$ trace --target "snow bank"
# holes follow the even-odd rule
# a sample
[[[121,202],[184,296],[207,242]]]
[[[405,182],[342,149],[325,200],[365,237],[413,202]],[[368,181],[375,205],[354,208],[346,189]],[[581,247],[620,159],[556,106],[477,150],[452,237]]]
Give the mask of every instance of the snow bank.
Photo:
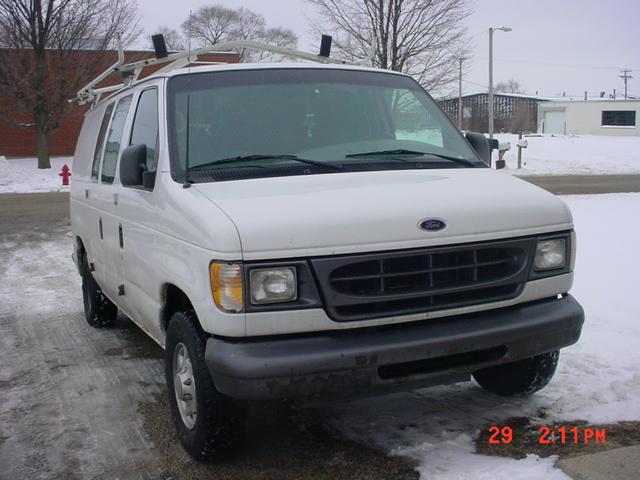
[[[59,157],[51,158],[51,169],[37,169],[37,158],[7,159],[0,155],[0,193],[6,193],[10,192],[19,193],[45,191],[55,191],[68,190],[69,187],[62,187],[62,178],[58,175],[63,165],[66,164],[72,169],[73,157]]]
[[[554,458],[540,459],[532,455],[522,460],[482,456],[473,453],[473,438],[489,423],[501,421],[513,416],[527,416],[540,423],[580,419],[605,423],[626,420],[640,420],[640,320],[640,304],[637,293],[637,277],[640,270],[640,257],[637,247],[640,242],[640,225],[636,217],[640,208],[640,193],[563,197],[573,212],[578,239],[575,287],[571,292],[585,307],[586,320],[582,336],[578,344],[562,350],[558,372],[548,387],[527,399],[506,399],[486,393],[469,382],[333,406],[331,413],[332,422],[336,428],[352,438],[377,445],[395,454],[408,455],[419,460],[419,470],[423,479],[500,479],[569,478],[553,468]]]
[[[593,135],[573,136],[554,136],[550,135],[523,137],[528,143],[528,147],[523,150],[523,169],[517,169],[517,148],[518,136],[510,134],[498,134],[494,137],[501,142],[510,142],[512,148],[505,155],[507,166],[506,171],[519,175],[556,175],[640,173],[640,136],[632,137],[597,136]]]
[[[640,173],[640,137],[612,137],[587,135],[581,136],[554,136],[550,135],[525,137],[529,145],[523,152],[524,167],[517,170],[517,135],[507,134],[499,134],[495,136],[502,142],[511,142],[512,148],[506,154],[507,167],[504,171],[521,176],[532,175],[618,174],[633,173]],[[9,192],[57,191],[65,189],[61,184],[61,179],[58,175],[63,164],[67,163],[72,168],[72,157],[51,158],[52,168],[45,170],[37,170],[37,160],[33,158],[8,160],[0,155],[0,193]]]

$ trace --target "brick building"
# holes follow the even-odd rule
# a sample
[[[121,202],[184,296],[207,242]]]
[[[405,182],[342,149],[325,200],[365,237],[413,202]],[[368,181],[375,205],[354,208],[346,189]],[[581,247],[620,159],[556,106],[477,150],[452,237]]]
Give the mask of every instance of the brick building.
[[[0,119],[0,156],[13,157],[33,157],[37,156],[35,127],[31,116],[12,112],[12,121],[21,124],[25,127],[16,127]],[[59,128],[49,136],[49,156],[68,156],[73,155],[85,112],[89,109],[89,105],[80,106],[73,102],[69,112],[63,119]],[[117,61],[117,51],[82,51],[77,54],[82,56],[83,61],[90,61],[94,68],[92,79]],[[238,63],[238,55],[235,53],[212,53],[198,56],[200,61]],[[154,58],[154,51],[127,51],[124,56],[127,63],[149,58]],[[146,67],[139,78],[146,77],[167,64]],[[105,86],[115,84],[121,81],[115,74],[100,85]],[[0,98],[0,110],[11,111],[7,106],[12,99],[6,98]],[[16,55],[15,50],[0,48],[0,55]],[[68,73],[73,76],[73,71]]]

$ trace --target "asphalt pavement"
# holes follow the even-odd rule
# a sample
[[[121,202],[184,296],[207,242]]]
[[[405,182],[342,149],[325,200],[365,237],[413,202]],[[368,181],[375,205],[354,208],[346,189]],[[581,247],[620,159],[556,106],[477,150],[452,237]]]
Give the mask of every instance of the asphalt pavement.
[[[179,445],[170,416],[164,379],[163,350],[125,317],[120,315],[114,328],[100,330],[89,327],[84,318],[79,277],[71,259],[72,238],[69,225],[68,193],[44,193],[36,194],[0,195],[0,479],[119,480],[246,479],[417,479],[414,461],[404,457],[390,456],[381,450],[345,438],[331,426],[326,412],[319,408],[296,408],[284,403],[250,404],[244,443],[232,458],[218,463],[199,463],[191,459]]]
[[[219,464],[194,463],[178,445],[168,413],[163,374],[162,350],[126,318],[120,317],[115,328],[95,331],[84,322],[80,292],[80,280],[71,262],[68,193],[0,194],[0,380],[0,478],[85,479],[157,479],[296,478],[393,479],[418,478],[412,462],[406,458],[392,456],[343,437],[331,428],[321,409],[297,409],[285,404],[251,405],[245,446],[234,458]],[[633,447],[563,460],[558,465],[575,479],[624,479],[638,472],[638,449]],[[526,179],[557,194],[580,194],[640,191],[640,175],[530,177]]]
[[[558,195],[589,194],[620,193],[627,192],[640,192],[640,174],[630,174],[628,175],[565,175],[531,176],[525,176],[519,177]]]

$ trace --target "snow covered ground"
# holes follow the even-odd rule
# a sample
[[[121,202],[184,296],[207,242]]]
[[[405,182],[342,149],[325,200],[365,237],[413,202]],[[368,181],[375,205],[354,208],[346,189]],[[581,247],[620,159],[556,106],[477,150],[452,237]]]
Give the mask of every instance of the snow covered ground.
[[[522,461],[474,454],[473,440],[488,423],[504,421],[507,417],[526,416],[538,424],[579,419],[605,423],[626,420],[640,420],[640,325],[640,302],[637,295],[637,273],[640,269],[640,224],[636,221],[640,207],[640,193],[563,197],[573,212],[578,239],[578,250],[573,294],[586,310],[586,322],[579,343],[561,352],[559,369],[550,385],[528,399],[504,399],[484,392],[471,383],[443,387],[355,402],[337,407],[331,412],[333,425],[348,436],[377,445],[399,455],[408,455],[418,460],[422,478],[430,480],[469,479],[567,479],[562,472],[553,468],[554,458],[539,458],[532,455]],[[541,411],[546,412],[546,418],[539,417]]]
[[[512,147],[505,155],[508,172],[519,175],[559,175],[640,173],[640,137],[611,137],[587,135],[581,136],[557,136],[547,135],[524,138],[528,141],[528,148],[523,151],[524,167],[517,170],[517,135],[507,134],[499,134],[495,136],[502,142],[510,142]],[[66,163],[72,168],[72,157],[63,157],[51,158],[52,168],[47,170],[37,170],[37,161],[33,158],[7,160],[0,155],[0,193],[11,192],[58,191],[69,187],[62,187],[59,173],[62,165]]]
[[[517,170],[517,148],[518,136],[511,134],[498,134],[494,137],[501,142],[507,142],[511,143],[511,148],[505,155],[508,171],[518,175],[572,175],[640,173],[640,136],[630,137],[613,137],[589,135],[575,136],[556,136],[547,134],[542,136],[523,137],[528,143],[528,147],[523,150],[523,168]]]
[[[66,164],[72,169],[73,157],[57,157],[51,158],[51,169],[37,169],[37,158],[7,159],[0,155],[0,193],[22,193],[31,192],[68,190],[69,187],[62,187],[62,178],[58,175],[63,165]]]
[[[637,294],[637,273],[640,269],[640,225],[637,220],[640,209],[640,193],[621,194],[563,197],[573,211],[578,238],[578,251],[575,285],[571,293],[581,302],[586,312],[586,321],[580,342],[562,351],[558,372],[548,387],[527,399],[507,399],[486,393],[470,382],[371,399],[318,407],[320,417],[351,438],[380,447],[396,455],[406,455],[417,459],[422,480],[505,479],[567,479],[554,465],[555,458],[542,458],[532,455],[522,460],[474,454],[473,440],[486,424],[502,422],[513,416],[530,417],[536,424],[580,419],[595,423],[607,423],[625,420],[640,420],[640,301]],[[6,281],[0,287],[0,316],[19,318],[16,328],[32,330],[38,346],[67,334],[57,326],[82,324],[87,332],[69,354],[65,352],[65,367],[49,373],[64,374],[65,381],[73,382],[74,388],[68,391],[82,415],[110,419],[118,432],[133,428],[123,420],[134,418],[135,435],[122,449],[114,449],[125,457],[146,449],[134,402],[148,399],[150,389],[161,391],[162,365],[160,358],[143,358],[144,370],[134,370],[135,358],[115,366],[113,357],[102,357],[92,365],[91,375],[106,375],[108,383],[75,375],[82,370],[76,362],[84,361],[82,351],[100,351],[95,342],[110,342],[119,345],[112,336],[123,337],[119,332],[95,332],[84,326],[78,276],[71,259],[71,236],[66,225],[61,224],[55,232],[42,232],[39,241],[24,242],[18,237],[2,239],[4,250],[12,252],[0,260],[0,273]],[[51,431],[33,431],[40,438],[66,446],[73,437],[59,413],[47,414],[46,421],[34,414],[34,425]],[[90,446],[100,442],[91,436],[85,447],[63,447],[72,455],[86,461],[98,455]],[[121,387],[131,375],[148,387],[127,390]],[[20,359],[19,353],[6,359],[28,370],[33,360]],[[126,399],[131,404],[127,407],[130,417],[117,416]],[[111,400],[94,404],[85,399],[98,397]],[[45,323],[35,329],[32,317]],[[47,356],[62,355],[50,347]],[[35,383],[32,387],[38,392],[46,386]],[[87,398],[75,393],[86,387]],[[33,272],[49,272],[34,279]],[[8,403],[3,406],[15,421]],[[134,335],[129,341],[134,349],[136,340]],[[162,441],[176,442],[171,435]],[[43,336],[36,334],[41,327]]]

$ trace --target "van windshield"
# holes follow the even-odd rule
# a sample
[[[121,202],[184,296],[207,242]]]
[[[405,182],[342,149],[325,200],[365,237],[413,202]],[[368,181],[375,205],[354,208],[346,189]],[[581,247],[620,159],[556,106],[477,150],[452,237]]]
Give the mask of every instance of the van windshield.
[[[274,176],[275,169],[286,176],[289,168],[311,173],[324,173],[345,171],[411,168],[464,168],[485,166],[468,145],[460,133],[419,85],[409,77],[388,73],[339,69],[284,68],[280,69],[228,71],[195,73],[171,78],[168,85],[168,125],[172,175],[177,181],[183,181],[187,156],[191,181],[215,181],[217,172],[233,170],[241,177],[243,169],[251,172],[251,176]]]

